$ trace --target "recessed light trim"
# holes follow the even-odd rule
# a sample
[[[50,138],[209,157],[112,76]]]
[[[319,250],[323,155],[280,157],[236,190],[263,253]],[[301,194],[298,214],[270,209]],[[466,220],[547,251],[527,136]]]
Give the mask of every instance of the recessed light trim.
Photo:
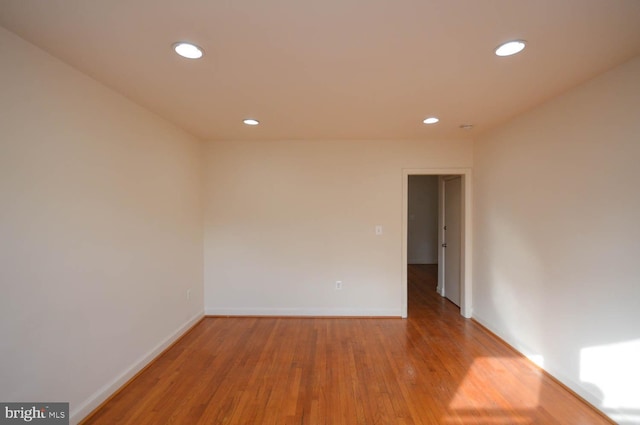
[[[259,121],[255,119],[244,119],[243,122],[244,124],[252,126],[255,126],[259,124]]]
[[[204,54],[203,49],[196,45],[191,43],[185,42],[177,42],[173,44],[173,48],[176,53],[181,56],[188,59],[197,59],[201,58]]]
[[[495,55],[502,57],[514,55],[522,51],[526,46],[526,41],[522,40],[512,40],[499,45],[495,50]]]
[[[423,123],[429,125],[435,124],[439,122],[439,118],[435,117],[428,117],[423,120]]]

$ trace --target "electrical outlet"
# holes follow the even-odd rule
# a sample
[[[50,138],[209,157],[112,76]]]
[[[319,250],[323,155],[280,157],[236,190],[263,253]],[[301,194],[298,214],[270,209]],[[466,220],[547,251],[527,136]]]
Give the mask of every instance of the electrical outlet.
[[[342,281],[336,281],[335,284],[335,289],[338,290],[342,290]]]
[[[186,293],[186,297],[187,301],[189,301],[191,297],[191,288],[187,289]]]
[[[376,225],[375,228],[375,234],[378,235],[382,235],[383,231],[383,229],[381,225]]]

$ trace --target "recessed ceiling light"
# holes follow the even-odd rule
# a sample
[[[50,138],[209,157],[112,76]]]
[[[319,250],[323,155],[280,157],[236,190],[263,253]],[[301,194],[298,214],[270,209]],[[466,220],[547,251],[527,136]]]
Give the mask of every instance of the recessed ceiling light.
[[[423,120],[424,125],[425,124],[434,124],[440,121],[439,120],[437,117],[429,117]]]
[[[259,121],[254,119],[244,119],[243,122],[247,125],[254,126],[259,124]]]
[[[525,40],[514,40],[502,44],[495,49],[495,54],[498,56],[508,56],[516,54],[520,52],[525,48],[526,44]]]
[[[203,55],[203,50],[199,47],[193,44],[185,42],[178,42],[173,45],[173,48],[177,54],[183,57],[190,59],[200,59]]]

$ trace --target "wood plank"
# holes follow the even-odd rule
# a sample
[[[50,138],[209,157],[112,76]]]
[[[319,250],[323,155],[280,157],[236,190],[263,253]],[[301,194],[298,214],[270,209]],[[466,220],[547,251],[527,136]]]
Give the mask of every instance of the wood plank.
[[[428,424],[500,425],[505,424],[610,424],[609,420],[473,321],[460,317],[458,308],[435,292],[437,269],[433,266],[409,266],[409,318],[337,318],[225,317],[207,318],[148,367],[133,381],[85,421],[85,425],[116,424],[307,424],[311,425],[396,424],[416,425]]]

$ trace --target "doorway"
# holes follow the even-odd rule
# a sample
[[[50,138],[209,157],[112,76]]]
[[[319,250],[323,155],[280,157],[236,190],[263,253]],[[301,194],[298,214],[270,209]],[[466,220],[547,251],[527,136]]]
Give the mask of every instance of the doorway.
[[[438,222],[437,226],[438,236],[438,292],[448,298],[460,307],[460,312],[462,316],[469,318],[472,312],[471,297],[472,284],[471,261],[471,169],[404,169],[403,173],[402,258],[402,317],[406,318],[408,314],[408,304],[407,265],[409,261],[408,243],[409,239],[409,176],[433,176],[438,178],[439,191],[438,200]],[[455,213],[448,218],[447,231],[444,229],[447,189],[450,193],[449,202],[458,202],[457,219],[455,209],[450,205],[449,210]],[[453,283],[445,282],[445,276],[448,272],[449,279]],[[447,262],[450,268],[447,272]],[[458,283],[454,283],[457,278]]]

